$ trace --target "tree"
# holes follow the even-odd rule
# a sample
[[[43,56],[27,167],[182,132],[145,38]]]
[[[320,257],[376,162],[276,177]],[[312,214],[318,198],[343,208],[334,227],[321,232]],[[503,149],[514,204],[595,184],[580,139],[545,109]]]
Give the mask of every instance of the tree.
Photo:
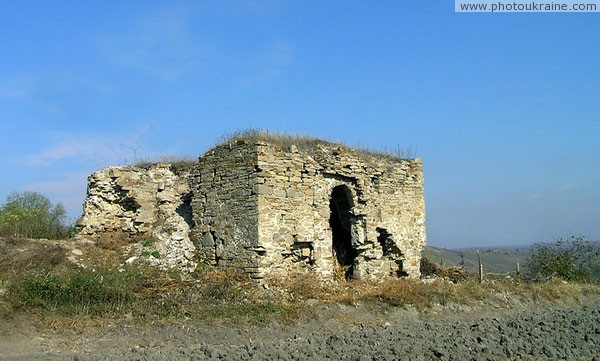
[[[534,279],[540,279],[555,276],[559,277],[567,281],[586,282],[599,281],[598,275],[600,254],[600,244],[588,241],[584,237],[578,236],[572,236],[568,239],[559,239],[555,244],[540,243],[535,245],[532,253],[526,260],[525,264],[529,278]]]
[[[7,196],[5,204],[0,209],[0,236],[58,239],[68,237],[71,229],[66,223],[66,212],[63,206],[59,203],[55,205],[47,198],[43,195],[36,192],[27,191],[25,192],[14,192]]]

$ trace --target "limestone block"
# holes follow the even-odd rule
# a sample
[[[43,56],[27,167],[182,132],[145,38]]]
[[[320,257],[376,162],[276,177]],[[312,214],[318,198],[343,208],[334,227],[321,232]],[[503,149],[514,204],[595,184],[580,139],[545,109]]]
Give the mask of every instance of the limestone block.
[[[117,178],[121,177],[122,174],[120,170],[115,168],[113,168],[109,170],[109,176],[112,178]]]
[[[291,187],[286,189],[286,193],[288,198],[301,198],[305,197],[305,194],[300,191],[296,188],[295,187]]]
[[[287,196],[286,190],[277,188],[278,189],[274,189],[273,194],[275,197],[282,198],[286,198]]]
[[[310,257],[311,252],[310,248],[303,248],[302,247],[301,252],[302,257]]]

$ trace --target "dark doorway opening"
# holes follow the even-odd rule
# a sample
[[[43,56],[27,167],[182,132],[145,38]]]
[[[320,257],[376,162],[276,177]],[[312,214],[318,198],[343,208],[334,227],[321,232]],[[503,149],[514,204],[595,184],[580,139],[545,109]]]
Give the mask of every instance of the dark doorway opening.
[[[343,185],[334,188],[331,195],[330,204],[330,225],[332,232],[333,251],[337,262],[342,268],[347,279],[352,277],[354,269],[354,262],[357,255],[356,251],[352,246],[352,224],[351,220],[352,198],[350,189]]]

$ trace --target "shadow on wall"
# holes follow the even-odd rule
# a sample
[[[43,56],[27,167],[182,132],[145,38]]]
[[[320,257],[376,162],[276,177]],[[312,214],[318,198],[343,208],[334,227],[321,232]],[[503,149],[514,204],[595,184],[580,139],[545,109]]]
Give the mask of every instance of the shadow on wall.
[[[192,199],[192,193],[190,192],[185,194],[181,198],[181,203],[176,209],[177,214],[181,216],[188,225],[190,229],[194,227],[195,224],[193,220],[193,215],[191,203]]]

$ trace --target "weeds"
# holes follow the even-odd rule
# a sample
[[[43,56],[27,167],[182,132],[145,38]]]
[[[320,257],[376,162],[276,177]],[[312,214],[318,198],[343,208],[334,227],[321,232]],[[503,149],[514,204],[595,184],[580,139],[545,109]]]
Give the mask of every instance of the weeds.
[[[144,169],[149,169],[153,166],[157,164],[169,164],[172,172],[179,175],[189,172],[193,167],[196,162],[195,158],[190,156],[162,156],[155,159],[151,159],[149,158],[136,160],[133,166]]]
[[[92,246],[84,254],[96,260],[93,267],[88,264],[88,269],[74,268],[65,259],[65,250],[44,241],[36,241],[29,244],[5,239],[0,245],[0,314],[15,312],[38,314],[49,320],[61,318],[83,320],[130,316],[140,320],[187,319],[216,324],[286,322],[294,322],[305,316],[310,316],[313,304],[325,304],[410,306],[421,311],[437,305],[472,304],[486,299],[497,300],[499,295],[512,295],[525,301],[558,300],[585,294],[600,294],[600,287],[589,284],[574,284],[556,280],[542,283],[516,282],[509,280],[479,283],[467,278],[452,282],[448,279],[436,278],[426,281],[403,278],[385,280],[379,283],[357,280],[347,281],[343,279],[325,284],[313,274],[290,275],[287,279],[268,280],[264,286],[253,282],[244,274],[232,269],[210,267],[200,263],[195,272],[184,277],[176,272],[166,271],[144,264],[122,265],[123,260],[111,256],[113,252],[105,250],[100,254],[101,248]],[[152,250],[154,243],[146,238],[145,247]]]
[[[334,145],[346,149],[351,147],[341,142],[332,142],[323,140],[313,136],[298,134],[289,134],[277,132],[270,132],[266,130],[258,129],[248,129],[246,130],[236,131],[221,137],[220,143],[232,143],[245,141],[250,142],[263,141],[285,147],[295,146],[299,149],[310,154],[317,152],[320,145]],[[380,150],[374,150],[364,147],[354,147],[358,154],[367,157],[373,156],[380,157],[386,157],[394,159],[413,159],[415,156],[415,152],[409,149],[405,150],[400,147],[390,148],[384,148]]]
[[[84,313],[94,315],[118,312],[131,301],[131,294],[124,285],[127,284],[111,280],[106,282],[103,275],[87,270],[63,274],[55,274],[39,272],[33,272],[23,277],[13,280],[8,289],[8,298],[17,309],[31,309],[38,308],[44,310],[59,311],[65,314]]]
[[[255,322],[259,320],[290,320],[296,316],[295,307],[279,303],[268,297],[264,297],[259,286],[237,271],[226,269],[209,269],[200,271],[194,275],[196,279],[182,279],[169,272],[164,272],[150,266],[129,266],[125,271],[119,272],[116,268],[93,270],[74,270],[63,272],[32,271],[20,277],[15,277],[7,283],[6,304],[0,309],[9,309],[17,311],[50,313],[55,316],[85,316],[92,317],[101,316],[118,317],[129,314],[139,319],[193,319],[219,323],[230,322]]]
[[[315,299],[324,304],[384,304],[394,307],[411,306],[421,311],[435,305],[468,304],[487,299],[499,294],[511,294],[535,301],[561,299],[567,297],[575,297],[580,292],[600,294],[598,287],[591,285],[574,285],[558,282],[516,284],[511,281],[480,283],[472,281],[454,283],[443,280],[435,280],[428,283],[410,279],[392,279],[379,283],[361,281],[339,282],[324,284],[310,279],[281,281],[273,284],[266,290],[234,270],[211,269],[198,273],[195,279],[176,279],[166,273],[153,268],[135,267],[122,272],[106,270],[93,272],[88,270],[58,274],[35,272],[14,280],[8,285],[5,308],[7,303],[13,310],[50,312],[60,316],[110,316],[117,317],[129,314],[139,319],[191,319],[214,323],[257,323],[275,321],[294,322],[304,313],[309,311],[306,300]]]
[[[530,283],[517,283],[510,279],[506,280],[480,283],[474,279],[463,279],[458,282],[453,282],[447,279],[438,278],[425,282],[408,278],[390,279],[378,283],[356,280],[344,282],[323,283],[314,278],[306,277],[294,278],[274,283],[274,287],[282,290],[281,300],[289,303],[298,305],[309,299],[316,299],[323,303],[330,304],[337,303],[351,305],[366,303],[384,304],[395,307],[411,306],[419,310],[424,310],[436,305],[462,304],[467,305],[493,298],[499,295],[512,295],[527,300],[554,300],[575,297],[580,293],[593,294],[600,294],[600,287],[583,284],[571,284],[562,282]]]
[[[45,241],[33,241],[28,239],[8,238],[0,240],[0,280],[9,277],[17,277],[27,272],[32,269],[63,270],[70,267],[66,263],[67,259],[64,248],[54,243]],[[36,244],[35,248],[32,244]]]

